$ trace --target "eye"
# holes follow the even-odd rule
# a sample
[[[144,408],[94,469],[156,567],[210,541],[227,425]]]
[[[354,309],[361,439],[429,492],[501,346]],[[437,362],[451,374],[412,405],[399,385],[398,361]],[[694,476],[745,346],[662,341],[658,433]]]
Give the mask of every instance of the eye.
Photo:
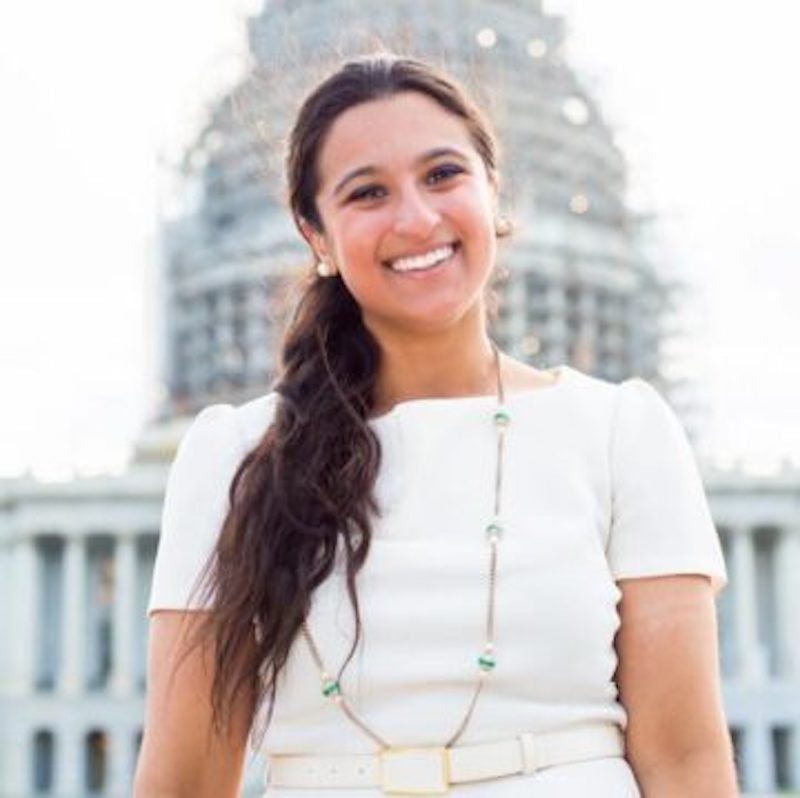
[[[429,182],[438,183],[456,175],[465,172],[464,168],[455,164],[444,164],[433,169],[428,175]]]
[[[357,189],[350,194],[348,198],[348,202],[353,201],[358,201],[364,199],[377,199],[384,190],[381,186],[375,185],[367,185]]]

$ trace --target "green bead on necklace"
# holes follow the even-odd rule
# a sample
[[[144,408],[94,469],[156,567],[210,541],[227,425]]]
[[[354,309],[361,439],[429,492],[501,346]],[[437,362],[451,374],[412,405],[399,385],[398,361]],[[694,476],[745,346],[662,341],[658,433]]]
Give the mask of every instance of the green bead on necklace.
[[[501,406],[494,412],[494,421],[496,426],[501,427],[509,427],[511,420],[511,415],[507,408]]]
[[[478,663],[480,668],[484,671],[492,671],[496,666],[496,659],[492,656],[488,654],[483,654],[478,657]]]
[[[503,532],[503,528],[499,520],[496,519],[486,526],[486,532],[487,538],[491,541],[492,539],[497,540],[500,538]]]

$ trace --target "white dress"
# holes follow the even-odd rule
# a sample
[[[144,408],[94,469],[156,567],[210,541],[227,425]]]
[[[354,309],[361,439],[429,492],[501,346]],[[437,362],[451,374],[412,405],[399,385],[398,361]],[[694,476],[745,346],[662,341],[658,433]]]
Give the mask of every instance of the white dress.
[[[639,377],[615,384],[562,365],[556,384],[506,395],[513,422],[507,434],[502,504],[505,529],[498,553],[495,651],[497,663],[459,745],[501,739],[598,721],[627,725],[626,711],[616,699],[614,635],[618,627],[619,579],[681,573],[708,574],[717,594],[727,583],[726,569],[694,457],[680,422],[656,389]],[[367,723],[393,745],[440,745],[453,734],[464,714],[473,688],[485,621],[488,554],[483,528],[492,516],[496,443],[492,418],[496,396],[407,400],[370,423],[382,443],[383,459],[376,489],[383,516],[375,521],[371,552],[357,581],[364,637],[341,679],[344,692]],[[227,489],[237,465],[263,434],[275,409],[276,394],[269,394],[238,406],[216,405],[202,409],[183,438],[168,479],[149,610],[186,608],[191,588],[214,543],[227,506]],[[298,635],[279,683],[274,716],[262,748],[273,753],[371,753],[377,746],[320,693],[319,675],[303,638]],[[538,773],[452,787],[449,794],[465,798],[586,798],[634,798],[641,795],[625,758],[608,757],[544,769]],[[349,649],[354,629],[340,562],[332,577],[317,590],[308,622],[330,673],[337,673]],[[268,788],[267,796],[374,798],[381,790],[312,790]]]

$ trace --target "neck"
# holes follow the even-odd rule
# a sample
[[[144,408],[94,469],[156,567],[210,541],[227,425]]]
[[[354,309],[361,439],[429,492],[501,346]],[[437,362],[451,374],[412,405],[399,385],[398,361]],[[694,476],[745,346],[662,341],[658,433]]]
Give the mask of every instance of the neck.
[[[384,412],[399,402],[422,398],[494,394],[497,389],[497,369],[491,340],[485,331],[465,339],[463,334],[453,333],[403,339],[395,337],[381,339],[382,359],[375,392],[374,410]]]

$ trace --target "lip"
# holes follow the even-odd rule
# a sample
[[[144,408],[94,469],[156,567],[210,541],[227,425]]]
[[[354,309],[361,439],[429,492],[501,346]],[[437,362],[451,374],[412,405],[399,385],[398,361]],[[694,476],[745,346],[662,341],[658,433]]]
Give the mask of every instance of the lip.
[[[420,270],[398,271],[393,270],[386,264],[387,270],[393,275],[402,279],[423,280],[434,277],[443,271],[446,267],[450,265],[459,254],[461,250],[461,243],[456,241],[449,244],[444,244],[440,246],[453,246],[453,253],[449,257],[439,262],[436,266]]]
[[[396,255],[388,259],[382,261],[382,264],[388,268],[391,268],[390,264],[395,261],[404,258],[409,258],[422,256],[441,248],[449,246],[453,247],[454,251],[457,252],[460,247],[460,241],[454,240],[432,245],[420,250]]]

